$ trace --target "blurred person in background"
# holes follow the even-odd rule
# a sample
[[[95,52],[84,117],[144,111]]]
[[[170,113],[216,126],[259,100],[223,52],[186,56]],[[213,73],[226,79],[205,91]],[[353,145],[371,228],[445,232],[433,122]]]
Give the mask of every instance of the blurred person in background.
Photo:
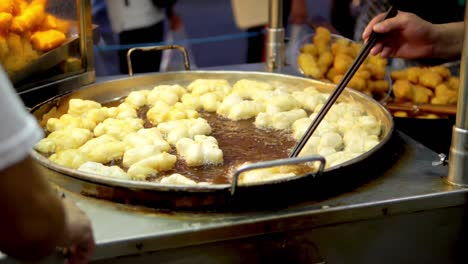
[[[71,201],[67,198],[60,198],[58,193],[53,190],[47,181],[40,165],[28,156],[32,148],[43,135],[42,129],[38,125],[34,117],[27,112],[20,99],[16,94],[8,78],[0,66],[0,120],[1,124],[0,131],[0,209],[1,213],[0,222],[0,251],[14,258],[24,261],[35,261],[40,260],[54,253],[57,247],[63,247],[68,249],[70,263],[87,263],[95,247],[91,223],[84,213]]]
[[[173,7],[177,0],[107,0],[108,13],[113,32],[118,35],[119,45],[129,45],[162,42],[164,37],[164,21],[168,17],[171,29],[175,30],[182,25],[180,17],[175,14]],[[161,59],[161,52],[147,52],[137,51],[132,54],[132,61],[133,69],[135,73],[159,71]],[[128,73],[128,67],[126,57],[128,49],[126,48],[119,51],[119,56],[120,72],[124,74]]]
[[[118,37],[113,32],[110,24],[106,2],[106,0],[92,0],[92,18],[93,24],[99,25],[97,29],[99,38],[96,44],[100,46],[110,45],[114,45],[118,44]],[[119,60],[117,51],[111,50],[101,50],[95,47],[94,52],[94,60],[96,75],[98,76],[115,75],[120,73]]]

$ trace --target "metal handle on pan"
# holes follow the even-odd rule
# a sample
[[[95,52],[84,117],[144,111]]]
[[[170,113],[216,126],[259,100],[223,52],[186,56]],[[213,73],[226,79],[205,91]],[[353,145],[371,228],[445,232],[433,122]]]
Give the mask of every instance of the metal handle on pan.
[[[316,175],[322,174],[326,163],[325,157],[317,155],[313,156],[298,157],[292,158],[288,158],[270,161],[254,163],[241,166],[235,171],[233,176],[231,190],[231,195],[235,195],[234,194],[238,185],[238,179],[241,173],[251,170],[265,168],[278,166],[283,165],[287,165],[296,164],[315,161],[319,161],[320,165]]]
[[[182,52],[184,59],[184,64],[185,70],[190,70],[190,63],[188,53],[184,46],[178,45],[159,45],[161,46],[157,46],[139,47],[128,49],[127,56],[128,72],[129,76],[133,76],[133,69],[131,59],[131,54],[135,51],[137,50],[142,51],[160,51],[170,49],[176,49]]]

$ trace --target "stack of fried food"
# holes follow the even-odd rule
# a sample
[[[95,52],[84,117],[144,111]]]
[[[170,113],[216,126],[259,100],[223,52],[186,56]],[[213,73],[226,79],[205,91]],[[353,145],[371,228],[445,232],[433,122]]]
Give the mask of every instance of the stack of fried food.
[[[65,41],[69,28],[69,22],[58,18],[46,12],[45,8],[48,0],[33,0],[29,1],[23,0],[0,0],[0,60],[6,71],[10,73],[18,71],[42,54],[59,46]]]
[[[298,60],[298,66],[306,75],[316,79],[338,83],[349,68],[363,47],[361,43],[354,42],[344,38],[333,38],[329,30],[318,26],[311,42],[302,46]],[[349,83],[348,87],[355,89],[373,96],[380,99],[385,97],[388,93],[390,84],[388,80],[385,81],[387,60],[378,56],[368,56]]]
[[[436,66],[432,67],[412,67],[398,71],[392,71],[391,75],[394,82],[393,90],[396,102],[410,102],[418,104],[424,104],[428,103],[435,104],[442,104],[444,105],[457,103],[457,99],[459,83],[459,78],[452,75],[449,69],[443,66]]]

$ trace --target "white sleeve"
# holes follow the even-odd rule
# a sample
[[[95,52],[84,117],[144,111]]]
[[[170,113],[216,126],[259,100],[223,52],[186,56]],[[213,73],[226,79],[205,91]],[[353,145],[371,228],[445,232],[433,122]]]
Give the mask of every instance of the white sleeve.
[[[32,148],[42,137],[43,133],[34,117],[27,112],[22,102],[15,92],[10,82],[3,69],[0,69],[0,171],[24,159]]]

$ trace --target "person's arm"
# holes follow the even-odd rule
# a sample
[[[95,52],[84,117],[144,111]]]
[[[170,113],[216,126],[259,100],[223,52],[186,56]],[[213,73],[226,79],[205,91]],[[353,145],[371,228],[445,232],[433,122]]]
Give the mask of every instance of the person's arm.
[[[399,11],[396,17],[381,21],[385,14],[380,14],[370,21],[363,33],[363,39],[367,41],[372,31],[379,33],[384,34],[382,40],[377,43],[371,51],[372,56],[380,53],[383,57],[392,56],[407,59],[430,58],[446,58],[450,59],[459,57],[461,53],[463,42],[464,23],[460,22],[444,24],[432,24],[411,13]]]
[[[90,221],[79,208],[70,201],[62,199],[52,190],[43,174],[45,168],[31,159],[28,155],[32,148],[42,136],[42,132],[33,116],[26,111],[20,99],[15,92],[3,69],[0,66],[0,120],[0,171],[0,251],[21,260],[37,260],[50,255],[57,246],[65,247],[71,250],[70,263],[86,263],[94,248],[94,243]]]
[[[51,189],[46,181],[41,175],[36,166],[30,158],[27,158],[0,172],[0,207],[2,214],[0,218],[0,249],[6,254],[19,259],[26,260],[37,260],[50,255],[65,236],[65,225],[64,208],[56,193]]]

